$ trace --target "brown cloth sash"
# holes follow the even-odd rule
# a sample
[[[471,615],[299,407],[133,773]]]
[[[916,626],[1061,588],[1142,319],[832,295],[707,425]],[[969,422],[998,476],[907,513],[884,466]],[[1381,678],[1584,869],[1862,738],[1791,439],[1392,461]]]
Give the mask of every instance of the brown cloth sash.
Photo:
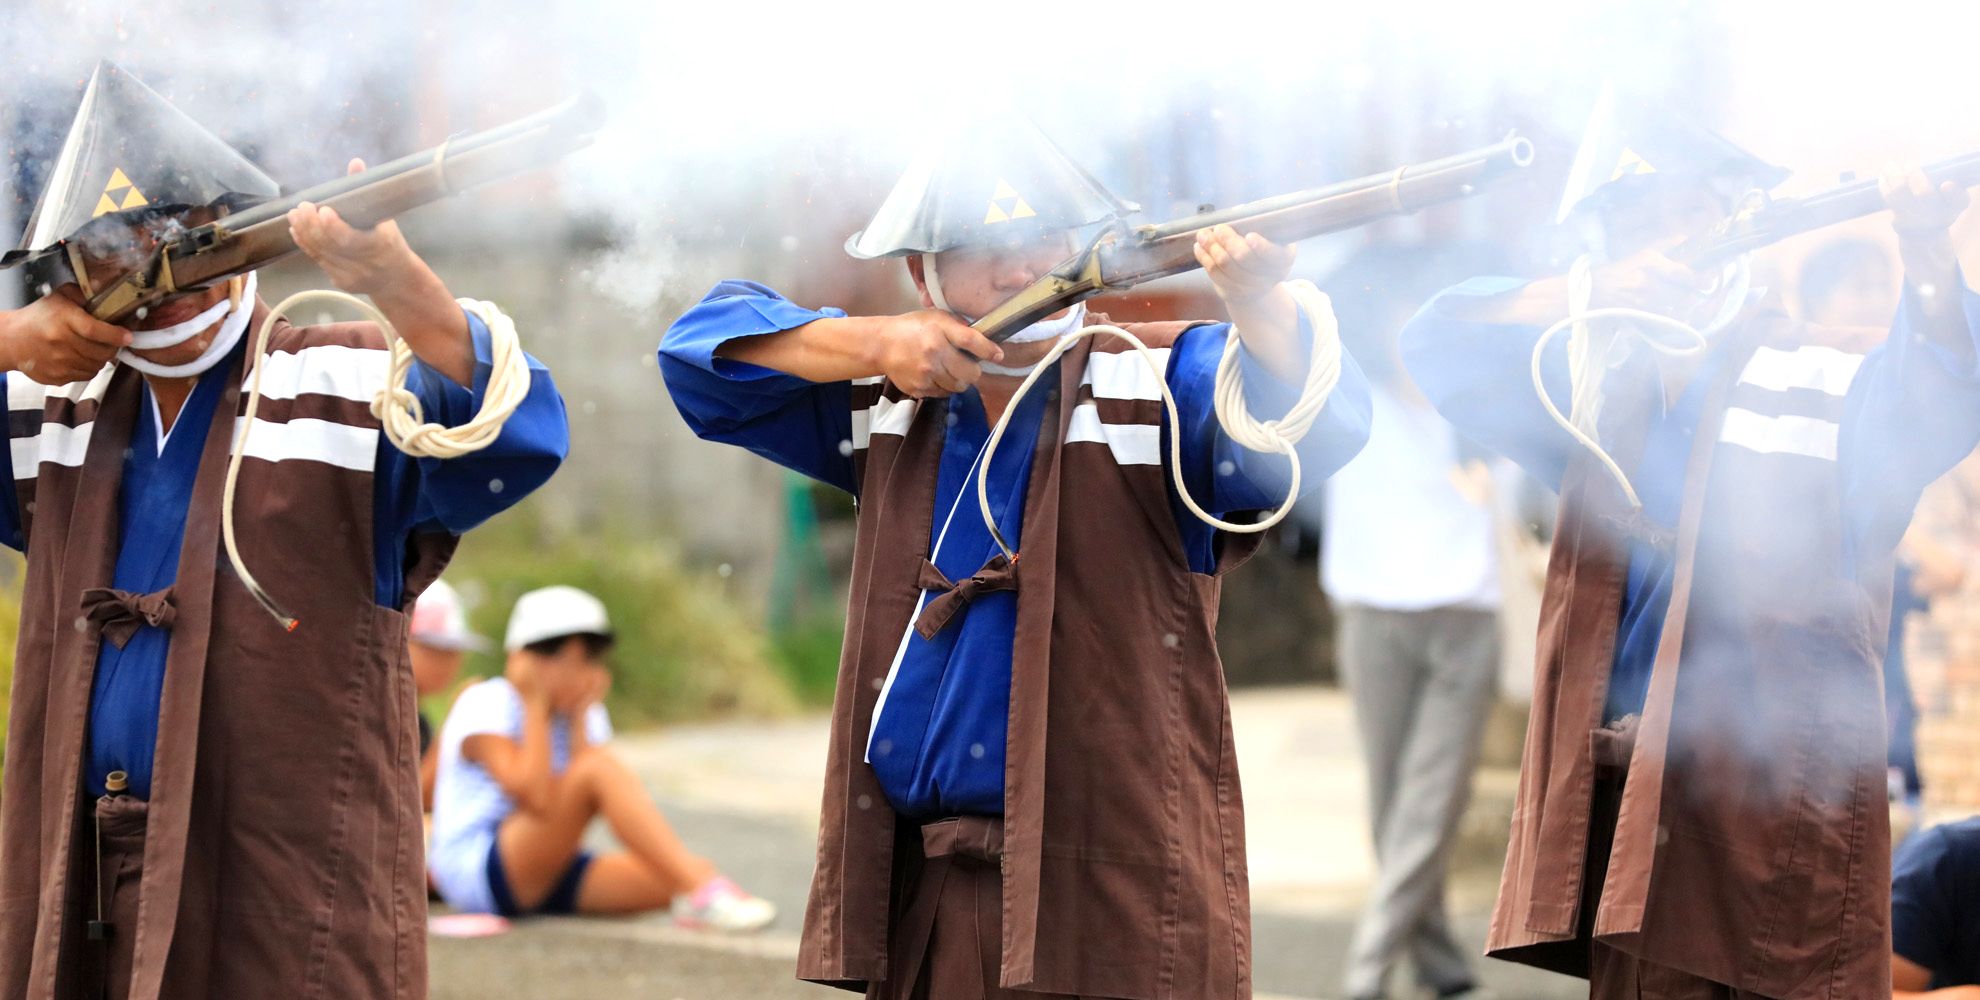
[[[994,557],[975,574],[958,583],[950,581],[933,563],[923,558],[916,585],[924,591],[939,591],[940,595],[928,601],[915,621],[915,631],[925,639],[930,639],[944,628],[954,615],[982,592],[1019,590],[1014,563],[1002,554]]]
[[[120,1000],[128,997],[137,929],[148,810],[148,803],[130,796],[107,796],[97,799],[94,816],[98,837],[96,863],[87,874],[95,898],[87,914],[93,921],[99,912],[108,927],[105,940],[91,942],[84,979],[89,996]]]
[[[898,927],[899,940],[906,946],[896,953],[901,957],[892,974],[893,986],[905,997],[912,988],[926,959],[946,878],[962,858],[961,864],[1000,865],[1004,849],[1003,822],[1000,818],[971,816],[951,818],[924,825],[921,829],[924,861],[910,895],[912,900]]]
[[[82,609],[89,626],[122,650],[143,624],[170,630],[177,616],[172,587],[151,593],[139,594],[108,588],[93,588],[83,592]]]

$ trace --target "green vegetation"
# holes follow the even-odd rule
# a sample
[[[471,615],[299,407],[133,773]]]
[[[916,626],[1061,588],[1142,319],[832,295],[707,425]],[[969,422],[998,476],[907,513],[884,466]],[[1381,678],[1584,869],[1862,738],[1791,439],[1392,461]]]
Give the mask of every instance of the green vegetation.
[[[732,597],[724,577],[685,566],[674,549],[663,540],[622,538],[609,533],[581,538],[551,536],[525,504],[467,535],[446,576],[472,605],[471,618],[475,629],[499,642],[514,599],[531,589],[556,584],[569,584],[596,594],[607,606],[621,640],[613,654],[615,682],[608,704],[619,728],[724,715],[771,715],[790,711],[798,705],[788,673],[792,659],[774,645],[755,616]],[[486,677],[501,672],[503,656],[498,652],[470,657],[466,672]]]
[[[6,566],[0,573],[0,768],[4,768],[4,747],[10,704],[11,682],[16,646],[22,585],[25,572],[24,563],[18,555],[10,553],[5,558]]]
[[[830,706],[834,695],[844,631],[843,620],[835,614],[828,616],[822,615],[773,633],[772,640],[778,664],[798,699],[807,706]]]
[[[499,642],[512,601],[528,590],[557,583],[575,585],[598,595],[609,608],[622,640],[613,655],[616,678],[610,706],[619,728],[728,715],[774,715],[831,702],[843,625],[836,614],[818,613],[771,636],[753,613],[735,600],[721,575],[687,567],[665,541],[615,537],[551,538],[526,504],[468,535],[446,575],[474,605],[471,615],[475,629]],[[24,568],[16,556],[0,567],[0,751],[2,755]],[[503,668],[501,652],[470,656],[465,673],[491,677]],[[444,718],[451,692],[428,701],[425,707],[436,724]]]

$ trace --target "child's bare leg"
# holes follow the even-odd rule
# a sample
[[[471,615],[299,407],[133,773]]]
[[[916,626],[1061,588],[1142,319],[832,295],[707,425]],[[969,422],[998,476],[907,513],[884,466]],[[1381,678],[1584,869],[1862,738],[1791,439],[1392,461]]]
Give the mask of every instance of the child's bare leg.
[[[594,857],[585,870],[576,898],[576,909],[581,914],[615,915],[636,914],[668,907],[681,889],[678,883],[657,873],[638,857],[629,853],[614,853]]]
[[[505,819],[498,833],[498,843],[511,891],[520,907],[531,908],[546,898],[577,853],[583,832],[593,816],[603,816],[621,843],[648,868],[650,875],[668,884],[669,894],[694,890],[715,875],[713,865],[687,851],[635,775],[617,755],[602,747],[584,749],[554,782],[548,808],[538,813],[519,811]]]

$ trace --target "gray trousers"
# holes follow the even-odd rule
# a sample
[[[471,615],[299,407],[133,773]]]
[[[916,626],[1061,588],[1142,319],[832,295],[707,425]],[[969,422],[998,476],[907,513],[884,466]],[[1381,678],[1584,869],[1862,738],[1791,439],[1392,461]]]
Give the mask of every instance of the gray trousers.
[[[1485,723],[1495,696],[1499,650],[1495,613],[1456,607],[1402,612],[1345,604],[1338,609],[1338,659],[1353,702],[1367,770],[1377,879],[1357,926],[1349,952],[1344,985],[1349,997],[1383,997],[1387,971],[1407,956],[1419,984],[1443,992],[1475,982],[1469,958],[1449,929],[1445,905],[1447,858],[1468,799]]]

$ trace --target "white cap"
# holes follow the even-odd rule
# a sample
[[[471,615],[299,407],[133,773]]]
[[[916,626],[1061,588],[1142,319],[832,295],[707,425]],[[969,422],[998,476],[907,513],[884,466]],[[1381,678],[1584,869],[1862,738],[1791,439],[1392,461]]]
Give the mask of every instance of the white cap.
[[[469,628],[462,603],[456,591],[443,580],[435,580],[419,597],[411,615],[410,632],[412,640],[437,649],[482,652],[491,648],[490,641]]]
[[[580,634],[613,635],[605,607],[595,596],[573,587],[559,585],[528,592],[517,600],[508,623],[505,646],[510,653],[542,640]]]

